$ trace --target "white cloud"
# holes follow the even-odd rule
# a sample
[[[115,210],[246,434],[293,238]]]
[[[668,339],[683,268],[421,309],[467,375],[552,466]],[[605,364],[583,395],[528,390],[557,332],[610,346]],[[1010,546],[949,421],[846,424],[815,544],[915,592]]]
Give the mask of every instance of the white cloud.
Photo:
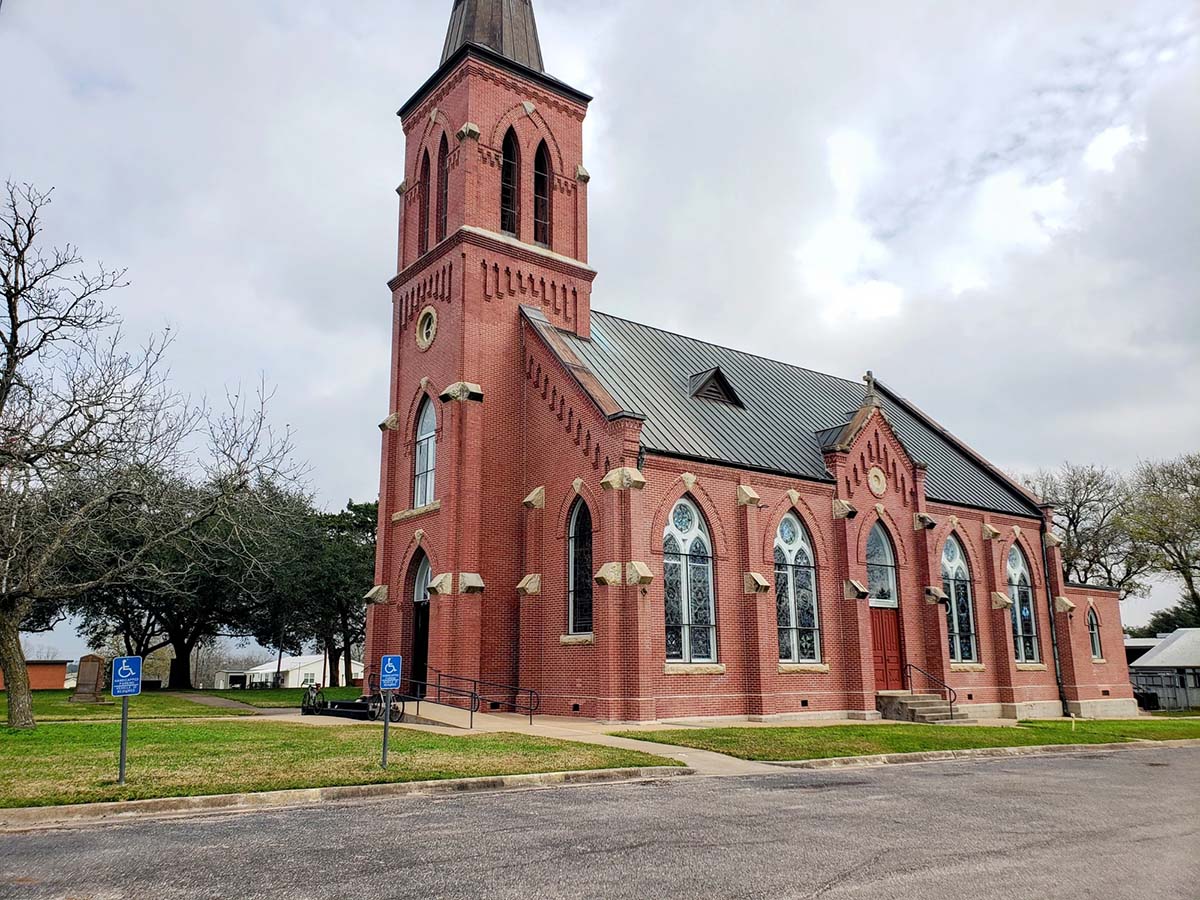
[[[853,378],[870,367],[1005,468],[1052,465],[1066,458],[1126,467],[1147,453],[1166,455],[1200,447],[1200,413],[1180,404],[1200,378],[1200,171],[1200,26],[1191,0],[1016,0],[1002,6],[964,3],[760,3],[770,15],[747,15],[740,5],[697,0],[682,19],[676,3],[597,0],[581,18],[578,0],[534,0],[548,70],[597,95],[585,130],[596,308],[721,341]],[[133,285],[117,299],[135,337],[170,321],[175,326],[174,373],[185,391],[214,395],[226,384],[253,384],[261,371],[279,387],[275,415],[294,426],[319,494],[331,505],[375,495],[378,475],[378,422],[387,412],[389,304],[385,282],[394,272],[397,199],[404,141],[394,112],[437,66],[450,4],[369,0],[333,7],[317,0],[282,3],[40,0],[2,4],[0,55],[27,87],[1,99],[3,175],[58,187],[50,227],[89,258],[129,267]]]
[[[1126,150],[1143,142],[1145,138],[1135,135],[1129,125],[1120,125],[1106,129],[1095,137],[1088,145],[1083,156],[1084,164],[1093,171],[1111,172],[1115,169],[1117,158]]]

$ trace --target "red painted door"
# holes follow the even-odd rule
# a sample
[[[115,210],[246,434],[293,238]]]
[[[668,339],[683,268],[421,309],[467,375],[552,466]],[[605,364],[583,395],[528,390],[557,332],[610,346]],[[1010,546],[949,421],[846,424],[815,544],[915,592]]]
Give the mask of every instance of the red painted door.
[[[871,607],[871,617],[876,690],[898,690],[903,688],[898,613],[897,608]]]

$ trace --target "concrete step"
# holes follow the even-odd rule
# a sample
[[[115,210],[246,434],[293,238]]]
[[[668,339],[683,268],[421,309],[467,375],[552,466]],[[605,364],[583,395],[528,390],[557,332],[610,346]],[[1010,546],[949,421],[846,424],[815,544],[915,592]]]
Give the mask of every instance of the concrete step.
[[[932,712],[922,712],[915,714],[913,721],[924,723],[930,723],[954,720],[959,721],[969,717],[969,714],[957,710],[952,716],[948,708],[944,710]]]
[[[954,720],[945,720],[932,723],[939,725],[973,725],[978,724],[979,720],[964,715],[961,719],[957,714]]]

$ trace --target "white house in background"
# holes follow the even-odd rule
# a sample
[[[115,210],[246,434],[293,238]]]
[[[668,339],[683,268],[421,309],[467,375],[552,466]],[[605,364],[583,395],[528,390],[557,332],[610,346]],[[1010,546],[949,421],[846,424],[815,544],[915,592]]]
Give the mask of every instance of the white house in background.
[[[1136,691],[1157,693],[1161,709],[1186,709],[1200,707],[1200,628],[1180,628],[1160,641],[1151,649],[1130,665],[1130,676]]]
[[[326,656],[318,655],[286,656],[280,661],[274,660],[252,668],[240,671],[221,671],[216,673],[214,689],[225,689],[268,687],[274,686],[277,670],[280,674],[280,687],[295,688],[306,687],[312,684],[328,684],[329,678]],[[363,663],[355,659],[352,663],[353,677],[359,681],[363,676]],[[343,665],[339,664],[339,677],[344,673]]]

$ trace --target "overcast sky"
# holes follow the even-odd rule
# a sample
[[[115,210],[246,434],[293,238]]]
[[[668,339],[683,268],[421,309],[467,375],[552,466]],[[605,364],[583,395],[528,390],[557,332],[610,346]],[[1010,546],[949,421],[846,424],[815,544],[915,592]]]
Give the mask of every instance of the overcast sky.
[[[1006,470],[1024,471],[1069,460],[1121,467],[1200,448],[1200,16],[1190,0],[1100,2],[797,2],[789,0],[534,0],[547,71],[596,96],[585,128],[596,308],[854,379],[868,367]],[[0,175],[55,188],[51,236],[76,243],[85,257],[128,268],[131,285],[115,299],[134,338],[171,326],[173,376],[192,395],[213,395],[264,376],[277,388],[273,416],[293,427],[319,497],[330,506],[377,495],[379,422],[387,413],[389,311],[404,138],[395,111],[438,66],[451,0],[260,0],[1,0],[0,43],[8,87],[0,98]],[[1125,605],[1125,621],[1136,624],[1176,596],[1170,587]]]

